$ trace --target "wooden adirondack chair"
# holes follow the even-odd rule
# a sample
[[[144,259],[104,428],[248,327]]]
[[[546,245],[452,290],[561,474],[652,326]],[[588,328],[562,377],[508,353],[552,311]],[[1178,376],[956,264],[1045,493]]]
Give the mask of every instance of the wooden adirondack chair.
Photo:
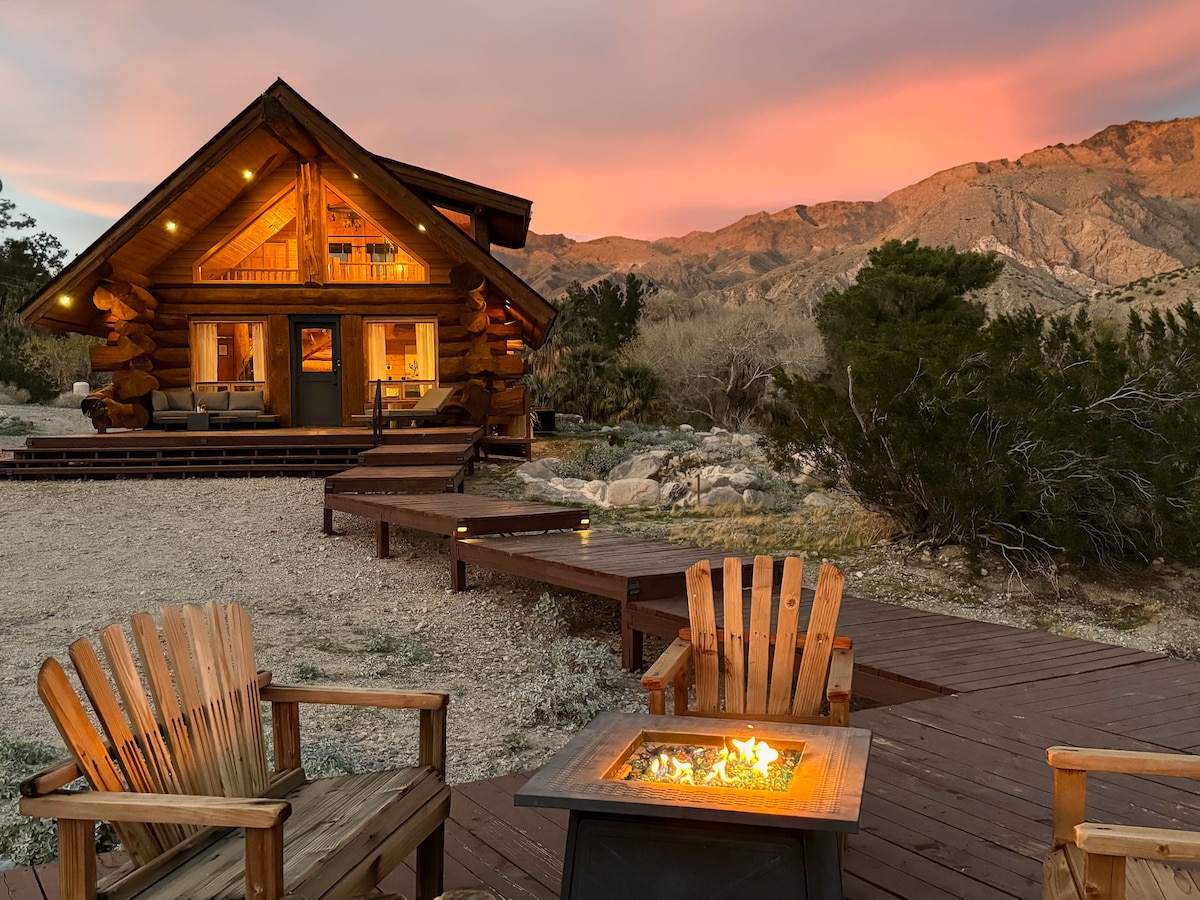
[[[1053,819],[1054,848],[1044,865],[1043,900],[1192,900],[1200,895],[1200,870],[1170,867],[1163,862],[1200,863],[1200,833],[1169,829],[1123,826],[1085,822],[1087,772],[1200,778],[1200,756],[1136,751],[1098,750],[1055,746],[1047,750],[1047,761],[1054,770]]]
[[[343,898],[366,893],[415,849],[418,896],[428,900],[441,892],[445,820],[451,793],[444,781],[447,693],[272,685],[270,672],[257,672],[249,617],[242,605],[210,605],[162,608],[162,636],[147,612],[132,617],[137,663],[120,625],[108,626],[99,636],[115,691],[91,643],[81,639],[71,645],[69,656],[105,737],[98,733],[59,661],[47,658],[38,673],[38,691],[73,758],[22,783],[21,813],[58,820],[60,897],[75,900],[140,898]],[[420,710],[419,765],[395,770],[307,781],[300,762],[299,703],[316,703]],[[97,886],[94,841],[95,820],[111,821],[131,861]],[[268,769],[260,703],[271,704],[274,766]],[[94,790],[73,792],[61,789],[82,774]]]
[[[852,641],[834,635],[845,578],[833,565],[822,564],[806,635],[797,635],[803,560],[789,557],[784,564],[776,629],[771,632],[774,560],[760,555],[754,562],[749,633],[745,633],[741,560],[729,557],[724,563],[724,629],[717,629],[710,562],[698,562],[686,572],[690,624],[642,677],[652,714],[664,714],[666,688],[673,687],[675,715],[745,717],[848,726],[853,664]],[[689,660],[695,665],[696,710],[689,710],[687,672]],[[792,649],[802,651],[799,668],[794,677],[796,654]],[[821,714],[822,701],[829,700],[829,714]]]

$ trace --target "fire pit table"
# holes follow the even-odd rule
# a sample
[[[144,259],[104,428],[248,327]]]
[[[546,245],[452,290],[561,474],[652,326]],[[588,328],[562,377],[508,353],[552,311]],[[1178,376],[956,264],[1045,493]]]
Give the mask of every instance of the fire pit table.
[[[570,811],[561,900],[626,897],[650,900],[761,897],[842,899],[839,834],[857,832],[871,737],[869,730],[719,718],[661,716],[608,712],[600,715],[579,733],[516,793],[516,805],[566,808]]]

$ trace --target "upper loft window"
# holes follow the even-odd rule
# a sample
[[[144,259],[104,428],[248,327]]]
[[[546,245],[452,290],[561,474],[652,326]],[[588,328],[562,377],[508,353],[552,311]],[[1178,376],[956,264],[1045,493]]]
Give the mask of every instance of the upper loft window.
[[[232,237],[201,260],[197,267],[196,277],[198,281],[274,282],[296,282],[298,265],[296,211],[296,192],[294,186],[277,199]]]
[[[327,280],[331,282],[428,282],[428,270],[426,265],[326,183],[325,194],[326,198],[328,249],[328,265]]]

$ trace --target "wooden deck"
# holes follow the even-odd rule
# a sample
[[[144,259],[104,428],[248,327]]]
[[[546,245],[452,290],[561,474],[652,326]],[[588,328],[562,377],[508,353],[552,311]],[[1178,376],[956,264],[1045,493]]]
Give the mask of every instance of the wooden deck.
[[[874,737],[860,833],[849,836],[845,861],[844,896],[850,900],[1007,900],[1040,898],[1041,861],[1048,852],[1051,829],[1049,770],[1045,762],[1045,747],[1060,743],[1139,749],[1162,749],[1106,729],[1074,723],[1055,716],[979,702],[979,695],[952,696],[853,713],[852,725],[871,729]],[[446,842],[446,889],[485,888],[504,900],[552,900],[558,896],[567,825],[564,811],[513,806],[512,797],[528,776],[513,775],[455,786]],[[1185,781],[1090,775],[1089,806],[1096,818],[1147,825],[1200,828],[1200,788]],[[54,866],[0,873],[0,896],[14,900],[54,900]],[[382,889],[413,896],[413,869],[403,866],[382,882]]]
[[[853,638],[856,656],[854,693],[887,705],[853,713],[851,722],[874,732],[861,831],[849,838],[845,860],[845,896],[854,900],[999,900],[1040,897],[1041,865],[1051,838],[1051,776],[1044,750],[1054,744],[1194,752],[1200,748],[1200,715],[1193,700],[1200,691],[1200,664],[1135,650],[980,622],[848,596],[844,600],[837,632]],[[622,629],[672,637],[687,620],[681,573],[698,558],[721,558],[725,553],[586,531],[556,531],[538,535],[469,538],[451,541],[459,588],[464,586],[467,563],[617,599],[623,604]],[[446,842],[447,889],[482,887],[507,900],[558,897],[567,817],[560,811],[513,806],[512,797],[526,776],[510,775],[456,786]],[[578,510],[455,494],[382,497],[329,494],[326,499],[327,522],[335,509],[440,534],[456,534],[461,522],[472,528],[512,527],[541,513],[562,528]],[[1091,774],[1088,806],[1094,819],[1130,824],[1200,829],[1200,786],[1186,781]],[[0,873],[0,899],[53,897],[54,868]],[[412,869],[404,866],[383,882],[383,889],[412,894]]]
[[[322,528],[327,535],[333,533],[333,512],[338,511],[374,520],[376,530],[376,556],[385,559],[390,553],[390,526],[394,525],[446,536],[465,537],[469,536],[582,529],[588,524],[588,510],[516,501],[460,493],[434,496],[420,494],[388,496],[326,493]]]
[[[15,480],[276,476],[326,477],[358,465],[362,454],[376,447],[371,431],[359,428],[279,428],[262,430],[173,431],[151,430],[27,438],[25,447],[13,450],[14,458],[0,461],[0,477]],[[449,444],[473,449],[483,432],[479,427],[457,427],[410,429],[384,434],[385,446],[405,446],[410,460],[421,460],[420,447],[431,447],[422,463],[434,464],[446,453],[440,445]]]

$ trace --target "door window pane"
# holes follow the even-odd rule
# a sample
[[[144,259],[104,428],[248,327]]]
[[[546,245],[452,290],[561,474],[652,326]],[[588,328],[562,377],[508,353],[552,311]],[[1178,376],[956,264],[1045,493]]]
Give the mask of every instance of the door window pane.
[[[328,328],[306,327],[301,329],[302,371],[317,373],[325,372],[329,373],[333,372],[332,342],[332,330]]]

